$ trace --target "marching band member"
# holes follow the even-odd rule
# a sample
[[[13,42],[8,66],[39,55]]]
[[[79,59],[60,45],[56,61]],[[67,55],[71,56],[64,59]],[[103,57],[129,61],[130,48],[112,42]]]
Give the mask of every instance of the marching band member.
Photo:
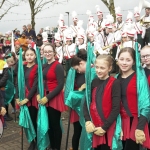
[[[55,51],[56,51],[55,60],[59,60],[57,61],[61,64],[63,59],[63,55],[62,44],[61,38],[59,33],[55,33],[55,48],[56,46]]]
[[[111,50],[114,44],[113,45],[114,41],[114,34],[112,32],[112,28],[113,28],[112,24],[114,20],[113,16],[112,15],[108,15],[106,16],[107,18],[105,22],[105,29],[101,32],[100,33],[97,38],[98,38],[98,40],[100,44],[101,49],[101,53],[99,54],[111,54]]]
[[[70,26],[71,31],[72,29],[73,35],[73,43],[76,43],[77,39],[76,39],[78,31],[77,21],[78,22],[77,14],[74,10],[72,13],[73,25]]]
[[[122,21],[122,17],[121,8],[120,7],[116,7],[115,9],[116,17],[117,20],[115,24],[114,31],[115,37],[117,37],[117,40],[120,41],[121,41],[121,33],[123,29],[124,23],[124,21]]]
[[[79,30],[78,33],[77,37],[78,39],[78,49],[80,50],[81,49],[85,49],[86,51],[86,36],[83,30]]]
[[[97,38],[98,31],[95,30],[97,29],[93,26],[91,26],[88,28],[87,35],[88,39],[90,43],[94,46],[94,51],[93,52],[95,56],[98,54],[103,54],[103,51],[101,50],[101,46]]]
[[[124,43],[127,42],[127,34],[125,30],[122,32],[121,38],[121,42],[119,46],[118,44],[117,51],[116,55],[115,60],[118,61],[118,55],[121,49],[124,48]]]
[[[97,25],[97,31],[101,32],[103,29],[104,25],[102,24],[104,24],[103,13],[100,9],[99,5],[96,5],[95,7],[97,11],[97,14],[98,20],[96,21]]]
[[[94,16],[93,16],[91,11],[89,10],[87,10],[86,13],[88,16],[88,22],[86,31],[86,35],[88,31],[90,26],[94,26],[92,27],[97,28],[97,24],[94,20]]]
[[[72,57],[76,54],[76,46],[73,42],[73,38],[71,33],[73,33],[69,30],[70,29],[66,30],[65,35],[65,41],[66,43],[64,47],[63,48],[63,54],[64,58],[66,61],[66,75],[67,75],[69,70],[71,66],[71,61]]]
[[[60,14],[58,22],[58,31],[56,31],[60,34],[61,38],[61,41],[62,39],[63,43],[65,43],[65,39],[64,34],[65,30],[68,28],[65,24],[64,19],[64,15],[62,14]]]
[[[134,17],[135,19],[134,26],[137,33],[137,41],[141,46],[142,49],[144,45],[144,41],[146,29],[143,25],[142,27],[140,21],[140,16],[139,9],[140,8],[136,7],[134,9]]]
[[[144,0],[140,0],[139,7],[139,11],[140,13],[142,9],[145,8],[145,15],[141,17],[140,21],[141,21],[142,26],[146,28],[146,31],[144,41],[144,45],[148,45],[149,42],[150,44],[150,35],[149,37],[150,33],[150,3],[148,1]]]

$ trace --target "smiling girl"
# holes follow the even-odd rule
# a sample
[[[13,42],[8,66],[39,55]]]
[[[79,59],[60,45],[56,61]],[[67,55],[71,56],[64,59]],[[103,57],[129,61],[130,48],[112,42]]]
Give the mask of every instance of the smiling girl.
[[[119,80],[118,80],[113,77],[109,76],[109,74],[112,69],[113,62],[113,58],[109,55],[99,55],[96,60],[95,65],[96,75],[97,73],[98,78],[95,78],[92,82],[92,98],[90,106],[90,116],[88,112],[87,106],[85,103],[84,108],[84,115],[86,122],[85,127],[86,125],[86,131],[89,133],[95,133],[93,134],[92,147],[96,150],[108,150],[112,149],[112,141],[115,130],[117,117],[119,115],[120,105],[120,92],[121,94],[120,88],[120,84]]]
[[[47,63],[43,65],[43,72],[44,90],[44,97],[40,99],[38,99],[38,102],[43,105],[46,105],[48,114],[49,122],[49,129],[48,134],[49,132],[49,137],[51,145],[51,148],[54,149],[60,150],[61,145],[62,133],[60,122],[61,112],[68,110],[64,103],[64,95],[63,91],[64,83],[64,71],[62,66],[59,62],[55,60],[55,55],[56,53],[54,48],[53,45],[49,44],[45,44],[44,48],[43,46],[44,57],[46,58],[47,62]]]
[[[121,113],[122,124],[123,138],[122,137],[123,143],[123,149],[126,150],[139,150],[140,148],[140,144],[144,146],[142,147],[149,148],[150,146],[149,141],[148,122],[147,118],[140,113],[139,115],[138,112],[138,98],[137,83],[137,79],[136,74],[132,68],[132,67],[135,63],[135,52],[133,48],[126,47],[128,48],[123,48],[120,52],[118,56],[118,64],[121,71],[121,74],[117,76],[121,83],[121,109],[120,113]],[[147,106],[145,106],[145,109],[149,107]]]

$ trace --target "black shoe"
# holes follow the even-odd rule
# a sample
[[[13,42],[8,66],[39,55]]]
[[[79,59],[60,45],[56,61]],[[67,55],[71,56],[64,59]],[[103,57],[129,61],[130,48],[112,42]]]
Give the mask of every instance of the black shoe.
[[[8,115],[10,114],[6,115],[5,121],[12,121],[14,119],[10,116]]]
[[[36,146],[36,142],[33,140],[30,144],[29,148],[27,149],[30,150],[35,150]]]

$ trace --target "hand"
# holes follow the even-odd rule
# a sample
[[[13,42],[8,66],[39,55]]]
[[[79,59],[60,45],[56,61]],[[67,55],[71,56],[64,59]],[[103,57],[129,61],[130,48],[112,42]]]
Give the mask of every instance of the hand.
[[[123,135],[123,131],[121,129],[120,140],[122,140]]]
[[[86,84],[84,83],[78,90],[78,91],[82,91],[86,88]]]
[[[44,105],[45,105],[48,101],[47,97],[43,97],[42,99],[38,101],[39,104]]]
[[[16,102],[19,106],[20,104],[20,100],[18,99],[16,99]]]
[[[24,100],[20,101],[20,106],[24,105],[29,101],[26,97]]]
[[[136,129],[135,132],[135,136],[136,142],[137,144],[141,144],[142,145],[145,140],[146,140],[144,132],[142,130]]]
[[[41,100],[39,93],[36,97],[38,102],[40,101],[40,98]]]
[[[95,127],[93,123],[91,121],[87,121],[85,124],[86,131],[87,133],[91,133],[95,131]]]
[[[95,134],[98,136],[102,136],[107,132],[100,127],[98,127],[96,128],[95,129],[94,135]]]
[[[0,113],[3,117],[6,113],[6,109],[3,107],[1,107],[1,111]]]

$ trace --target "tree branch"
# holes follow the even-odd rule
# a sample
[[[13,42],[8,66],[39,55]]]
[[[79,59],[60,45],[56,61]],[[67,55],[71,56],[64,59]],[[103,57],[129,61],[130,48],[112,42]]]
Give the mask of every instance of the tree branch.
[[[109,4],[108,4],[107,0],[100,0],[107,6],[105,7],[109,8]]]

